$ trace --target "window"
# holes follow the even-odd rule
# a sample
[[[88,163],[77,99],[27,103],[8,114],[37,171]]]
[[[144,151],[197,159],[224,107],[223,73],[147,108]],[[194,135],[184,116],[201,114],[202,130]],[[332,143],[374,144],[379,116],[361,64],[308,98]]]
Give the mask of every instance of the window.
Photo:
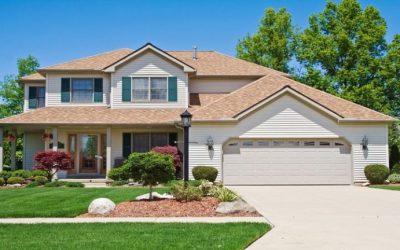
[[[300,146],[300,141],[289,141],[287,142],[289,146],[296,146],[294,147]]]
[[[37,92],[37,106],[38,108],[42,107],[45,107],[45,87],[38,87],[36,88]]]
[[[177,137],[177,133],[123,133],[123,158],[127,158],[131,152],[148,152],[153,148],[159,146],[166,146],[170,145],[172,146],[176,146]]]
[[[269,142],[267,141],[258,141],[258,146],[261,147],[267,147],[269,144]]]
[[[245,147],[253,147],[253,141],[243,141],[242,146]]]
[[[133,148],[132,146],[133,152],[146,152],[150,150],[150,148],[149,133],[137,133],[133,134]]]
[[[284,141],[273,141],[273,146],[278,147],[283,146],[284,145]]]
[[[344,146],[344,144],[339,142],[335,142],[335,146],[340,146],[338,147]]]
[[[93,102],[93,81],[92,77],[87,79],[72,79],[72,102],[79,103],[88,103]]]
[[[159,146],[164,146],[168,145],[168,134],[166,133],[152,133],[151,136],[151,148]]]
[[[168,85],[167,77],[132,77],[132,101],[153,101],[157,102],[162,101],[167,101]]]
[[[304,146],[315,146],[315,141],[304,141]]]
[[[321,146],[330,146],[330,142],[325,141],[321,141],[319,144]]]

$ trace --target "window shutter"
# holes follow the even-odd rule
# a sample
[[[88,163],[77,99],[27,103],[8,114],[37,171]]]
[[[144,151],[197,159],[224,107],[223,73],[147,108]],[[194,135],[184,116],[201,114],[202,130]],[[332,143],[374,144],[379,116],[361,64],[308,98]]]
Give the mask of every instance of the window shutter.
[[[126,160],[132,151],[131,138],[132,134],[130,133],[123,133],[123,156]]]
[[[62,78],[61,81],[61,102],[70,102],[71,83],[71,79],[69,78]]]
[[[122,77],[122,101],[126,102],[130,102],[131,100],[131,77]]]
[[[29,87],[29,109],[33,109],[37,108],[37,87]]]
[[[176,102],[177,100],[177,77],[173,76],[174,77],[168,77],[168,101],[171,102]]]
[[[101,78],[95,78],[94,81],[94,102],[103,102],[103,79]]]
[[[169,145],[172,146],[176,146],[177,144],[176,142],[178,138],[177,133],[169,133]]]

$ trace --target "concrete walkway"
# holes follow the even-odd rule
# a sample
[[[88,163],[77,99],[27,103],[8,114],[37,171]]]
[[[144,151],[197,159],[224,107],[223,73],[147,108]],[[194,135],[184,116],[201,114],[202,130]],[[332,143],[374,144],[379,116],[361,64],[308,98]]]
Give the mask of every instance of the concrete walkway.
[[[400,191],[394,191],[352,186],[245,186],[241,187],[231,187],[270,221],[274,227],[271,231],[254,243],[248,249],[283,249],[287,250],[294,249],[320,250],[331,249],[349,249],[353,250],[362,249],[400,249],[400,239],[399,235],[400,223]]]
[[[10,218],[0,219],[0,224],[26,224],[49,223],[110,223],[123,222],[136,223],[140,222],[161,223],[218,223],[241,222],[268,223],[264,217],[106,217],[98,217],[96,218]]]

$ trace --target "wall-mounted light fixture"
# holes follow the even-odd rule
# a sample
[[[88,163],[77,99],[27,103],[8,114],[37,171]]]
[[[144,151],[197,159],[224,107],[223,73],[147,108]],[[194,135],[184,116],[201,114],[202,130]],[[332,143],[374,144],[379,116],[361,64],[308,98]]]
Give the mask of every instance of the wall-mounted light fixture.
[[[368,150],[368,138],[365,136],[364,136],[361,143],[363,151],[364,150]]]
[[[210,135],[207,139],[207,141],[206,145],[208,146],[208,150],[215,150],[213,148],[214,142],[211,136]]]

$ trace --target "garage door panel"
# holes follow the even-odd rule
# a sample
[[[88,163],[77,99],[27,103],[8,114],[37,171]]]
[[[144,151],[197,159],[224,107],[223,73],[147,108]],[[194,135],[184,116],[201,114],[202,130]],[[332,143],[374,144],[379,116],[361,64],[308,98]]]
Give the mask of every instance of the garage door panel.
[[[351,158],[350,149],[347,145],[335,146],[336,145],[333,141],[327,146],[304,146],[304,141],[298,147],[272,147],[270,142],[268,147],[256,147],[262,144],[268,145],[268,143],[259,143],[254,142],[244,146],[238,142],[235,150],[230,149],[224,154],[223,163],[223,179],[226,184],[246,185],[279,184],[350,184]]]

